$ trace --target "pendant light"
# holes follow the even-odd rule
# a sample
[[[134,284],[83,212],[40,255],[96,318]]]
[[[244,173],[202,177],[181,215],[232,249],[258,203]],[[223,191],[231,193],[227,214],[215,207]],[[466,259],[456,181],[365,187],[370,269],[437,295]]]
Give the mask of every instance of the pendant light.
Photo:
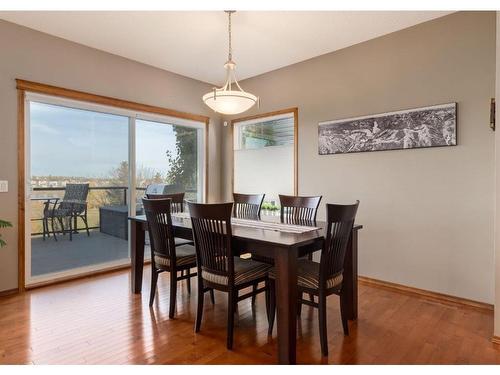
[[[228,30],[229,38],[228,59],[224,66],[226,70],[226,83],[220,88],[215,88],[210,92],[204,95],[203,98],[204,103],[216,112],[228,115],[238,114],[246,111],[260,100],[254,95],[243,90],[238,83],[235,76],[235,63],[232,59],[231,31],[231,15],[236,11],[225,11],[228,15]]]

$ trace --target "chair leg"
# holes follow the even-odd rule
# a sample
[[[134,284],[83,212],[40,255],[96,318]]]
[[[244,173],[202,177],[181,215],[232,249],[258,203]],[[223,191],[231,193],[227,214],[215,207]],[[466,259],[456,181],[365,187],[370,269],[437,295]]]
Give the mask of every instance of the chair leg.
[[[46,231],[46,218],[43,218],[42,221],[42,228],[43,241],[45,241],[46,233],[47,229]]]
[[[214,289],[210,289],[210,298],[213,305],[215,304]]]
[[[297,316],[299,317],[301,316],[302,304],[301,300],[303,296],[303,293],[301,292],[299,292],[299,298],[297,308]]]
[[[187,268],[186,273],[188,277],[186,280],[187,282],[187,289],[189,296],[191,293],[191,277],[189,277],[191,272],[190,273],[190,269],[188,269]]]
[[[152,267],[151,287],[150,294],[149,306],[152,306],[154,301],[157,285],[158,276],[158,272]]]
[[[229,291],[228,294],[228,303],[227,301],[228,306],[227,327],[227,349],[232,350],[233,346],[233,339],[234,325],[235,303],[236,305],[235,300],[233,295],[234,291]]]
[[[63,235],[64,236],[66,235],[66,231],[64,225],[64,218],[61,217],[57,219],[59,220],[61,227],[61,232]]]
[[[174,318],[176,302],[177,282],[177,273],[175,272],[170,272],[170,291],[169,312],[169,318],[172,319]]]
[[[73,229],[73,221],[71,217],[69,219],[69,235],[70,241],[72,241]]]
[[[344,335],[348,336],[349,335],[349,331],[347,313],[347,298],[342,291],[340,295],[340,306],[341,318],[344,334]]]
[[[266,279],[265,282],[265,294],[266,312],[267,318],[269,324],[270,318],[270,296],[269,279]]]
[[[51,224],[53,236],[55,240],[56,242],[57,240],[57,239],[54,223],[54,219],[52,216],[51,220]]]
[[[89,228],[88,223],[87,216],[87,212],[85,212],[85,213],[82,217],[83,222],[84,220],[85,227],[87,234],[87,236],[90,236]]]
[[[312,302],[314,302],[314,295],[311,293],[309,293],[309,300]],[[308,256],[308,260],[311,261],[313,260],[313,253],[309,253]]]
[[[202,277],[198,277],[198,281],[197,300],[197,311],[195,325],[195,332],[199,332],[200,330],[202,318],[203,311],[204,297],[204,291],[203,282],[201,278]]]
[[[320,335],[321,351],[323,356],[328,356],[327,329],[326,306],[326,296],[320,290],[318,303],[319,307],[319,325]]]
[[[275,318],[276,310],[276,297],[275,282],[272,278],[269,281],[269,322],[268,335],[272,335],[273,327]]]
[[[254,306],[256,301],[256,295],[253,295],[251,301],[251,305]],[[255,294],[255,292],[258,288],[258,283],[257,283],[252,286],[252,290]]]

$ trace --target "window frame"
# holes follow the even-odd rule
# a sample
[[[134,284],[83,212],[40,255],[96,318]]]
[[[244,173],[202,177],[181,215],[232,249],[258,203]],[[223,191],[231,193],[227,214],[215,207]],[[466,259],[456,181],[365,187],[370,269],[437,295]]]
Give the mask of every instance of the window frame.
[[[289,108],[260,114],[248,116],[231,120],[230,127],[232,149],[231,147],[231,189],[232,193],[235,193],[234,188],[234,181],[235,175],[234,171],[235,165],[234,166],[235,157],[234,157],[236,149],[235,134],[235,124],[261,122],[266,120],[270,120],[285,117],[285,115],[292,115],[294,120],[294,135],[293,152],[294,156],[293,171],[294,178],[293,185],[294,195],[298,195],[298,108],[296,107]]]

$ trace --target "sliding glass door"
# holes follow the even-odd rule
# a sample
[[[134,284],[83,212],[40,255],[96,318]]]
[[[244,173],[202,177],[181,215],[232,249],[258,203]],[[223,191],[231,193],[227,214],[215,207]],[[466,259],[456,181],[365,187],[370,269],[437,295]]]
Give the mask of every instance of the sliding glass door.
[[[203,202],[204,170],[205,124],[179,119],[146,114],[92,104],[33,94],[27,94],[25,105],[26,157],[26,285],[31,285],[125,265],[130,262],[129,249],[129,229],[128,216],[141,213],[141,199],[147,186],[152,183],[166,183],[186,192],[186,199]]]

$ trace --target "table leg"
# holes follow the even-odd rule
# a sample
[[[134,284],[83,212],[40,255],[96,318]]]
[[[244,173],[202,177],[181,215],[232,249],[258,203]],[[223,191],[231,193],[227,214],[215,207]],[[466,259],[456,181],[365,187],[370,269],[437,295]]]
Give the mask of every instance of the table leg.
[[[145,232],[142,227],[142,223],[135,221],[131,221],[131,234],[130,238],[131,244],[131,289],[133,293],[141,293],[143,276],[144,256]]]
[[[358,231],[353,229],[349,242],[344,263],[344,286],[347,299],[347,316],[349,320],[357,320],[358,304],[358,264],[357,260],[358,252]]]
[[[298,254],[297,249],[276,249],[277,253],[275,259],[276,278],[277,316],[277,330],[278,346],[279,364],[296,364],[296,337],[297,323],[296,319],[297,309],[297,258]]]

